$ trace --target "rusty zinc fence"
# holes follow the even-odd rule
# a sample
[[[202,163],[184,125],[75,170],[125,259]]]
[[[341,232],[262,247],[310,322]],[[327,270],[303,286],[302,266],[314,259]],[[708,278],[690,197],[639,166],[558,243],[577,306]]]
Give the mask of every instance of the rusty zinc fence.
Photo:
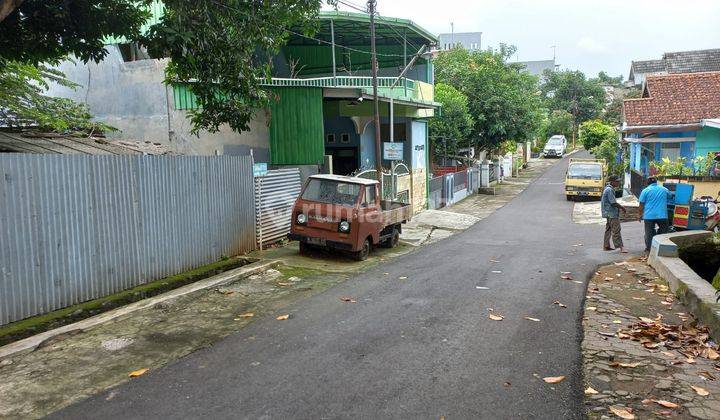
[[[213,262],[225,255],[237,255],[255,248],[255,221],[252,164],[250,156],[107,156],[0,154],[0,325],[100,297]]]

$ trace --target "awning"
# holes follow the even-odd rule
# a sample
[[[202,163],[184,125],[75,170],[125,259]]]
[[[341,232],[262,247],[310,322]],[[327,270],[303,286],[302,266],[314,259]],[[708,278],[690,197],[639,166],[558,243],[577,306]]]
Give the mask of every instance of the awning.
[[[644,144],[651,143],[670,143],[691,142],[695,142],[697,137],[671,137],[665,138],[649,137],[646,138],[623,138],[623,141],[627,143],[640,143]]]
[[[713,128],[720,129],[720,119],[706,119],[701,121],[701,125],[705,127],[709,127]]]

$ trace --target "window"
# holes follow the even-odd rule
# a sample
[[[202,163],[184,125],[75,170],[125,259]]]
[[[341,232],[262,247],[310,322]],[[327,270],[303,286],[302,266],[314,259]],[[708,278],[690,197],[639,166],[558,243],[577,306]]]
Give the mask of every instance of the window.
[[[354,206],[357,202],[361,186],[357,184],[348,183],[325,179],[311,178],[301,197],[305,200],[333,204],[337,204],[345,206]]]
[[[661,154],[660,158],[666,157],[672,162],[677,161],[680,156],[680,143],[662,143],[661,148]]]
[[[335,143],[335,135],[333,134],[327,134],[326,139],[327,143]]]
[[[340,139],[341,143],[350,143],[350,137],[348,133],[342,133]]]
[[[374,185],[369,185],[365,187],[365,196],[363,204],[364,208],[370,205],[375,204],[376,200],[376,186]]]
[[[568,171],[568,178],[573,179],[587,179],[598,180],[602,179],[602,166],[598,164],[592,164],[574,163],[569,166]]]

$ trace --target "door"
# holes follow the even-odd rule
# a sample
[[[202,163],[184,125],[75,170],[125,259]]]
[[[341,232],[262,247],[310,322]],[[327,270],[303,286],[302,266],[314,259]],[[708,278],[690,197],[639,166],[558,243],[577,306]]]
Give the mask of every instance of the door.
[[[363,239],[369,235],[373,235],[373,240],[377,239],[376,235],[383,227],[383,223],[382,210],[380,205],[380,201],[377,189],[379,184],[365,185],[364,195],[361,200],[360,207],[358,214],[358,225],[365,228],[359,233],[359,240],[361,243]]]
[[[349,147],[347,148],[333,148],[331,152],[333,159],[333,169],[335,174],[344,175],[350,175],[358,169],[358,155],[356,147]]]

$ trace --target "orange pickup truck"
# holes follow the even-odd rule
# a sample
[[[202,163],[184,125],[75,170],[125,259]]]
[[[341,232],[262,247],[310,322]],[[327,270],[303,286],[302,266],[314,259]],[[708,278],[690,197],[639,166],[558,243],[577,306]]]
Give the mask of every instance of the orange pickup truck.
[[[300,253],[306,253],[311,247],[321,247],[350,252],[356,260],[365,260],[373,246],[395,247],[398,243],[402,225],[411,219],[412,205],[404,203],[380,200],[379,181],[362,178],[334,175],[315,175],[308,178],[300,195],[294,205],[289,239],[300,241]]]

